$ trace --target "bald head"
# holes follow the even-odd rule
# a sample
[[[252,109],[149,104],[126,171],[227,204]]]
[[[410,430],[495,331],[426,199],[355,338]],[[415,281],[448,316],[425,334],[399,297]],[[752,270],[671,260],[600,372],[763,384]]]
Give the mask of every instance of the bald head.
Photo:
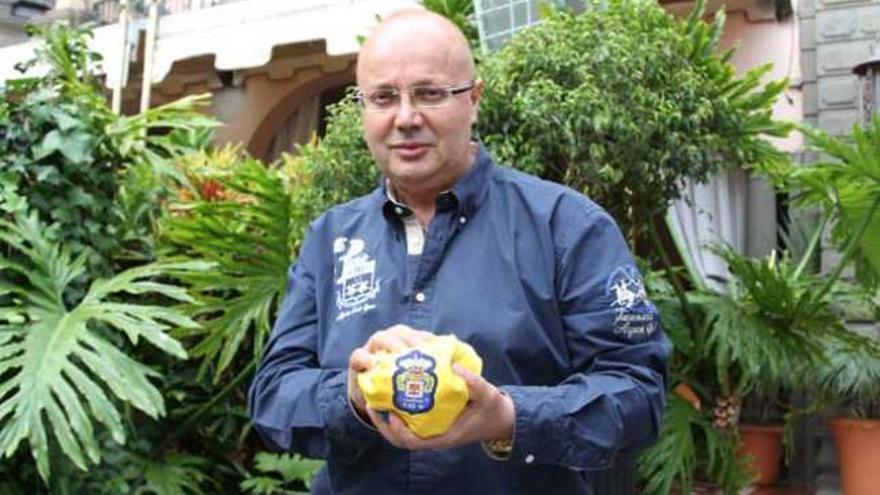
[[[374,95],[383,90],[397,90],[398,99],[393,104],[383,108],[364,106],[363,119],[364,137],[379,167],[400,199],[412,207],[423,226],[427,225],[433,210],[436,195],[450,188],[470,167],[476,157],[477,145],[471,142],[471,127],[477,118],[482,82],[474,79],[474,64],[466,38],[455,25],[443,17],[424,10],[407,10],[393,14],[378,25],[365,42],[358,57],[357,82],[361,93]],[[449,90],[440,102],[431,99],[442,93],[438,88]],[[414,98],[416,87],[429,97]]]
[[[372,72],[377,63],[381,66],[382,61],[411,49],[429,49],[439,59],[449,71],[455,73],[463,80],[473,79],[475,71],[473,59],[467,39],[456,25],[441,15],[420,8],[412,8],[398,11],[383,19],[369,35],[361,48],[357,65],[357,75],[358,85],[362,87],[367,71]]]

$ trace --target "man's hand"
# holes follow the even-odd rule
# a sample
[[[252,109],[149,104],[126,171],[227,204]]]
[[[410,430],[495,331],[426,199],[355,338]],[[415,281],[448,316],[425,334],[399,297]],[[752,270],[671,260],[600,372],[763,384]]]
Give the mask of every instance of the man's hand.
[[[441,435],[424,439],[415,435],[396,414],[390,412],[386,422],[377,411],[365,407],[367,414],[381,434],[395,446],[410,450],[441,450],[475,442],[512,438],[515,416],[515,411],[512,399],[481,377],[456,364],[452,369],[467,382],[469,390],[469,402],[456,421],[447,432]]]
[[[367,409],[365,401],[357,382],[357,374],[369,370],[372,366],[375,353],[382,352],[394,353],[417,346],[421,343],[435,337],[432,333],[413,329],[408,326],[399,324],[377,332],[373,334],[366,344],[362,347],[355,349],[350,356],[348,372],[348,380],[347,391],[352,403],[357,411],[363,418],[367,418]]]

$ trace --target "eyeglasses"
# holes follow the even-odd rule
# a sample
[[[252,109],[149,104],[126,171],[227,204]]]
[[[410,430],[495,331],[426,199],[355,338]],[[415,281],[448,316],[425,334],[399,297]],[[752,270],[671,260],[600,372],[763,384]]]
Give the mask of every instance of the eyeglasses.
[[[411,105],[417,108],[436,108],[446,104],[452,96],[467,92],[474,88],[475,80],[459,85],[421,85],[402,90],[398,88],[382,88],[369,92],[359,90],[353,95],[365,110],[378,112],[385,111],[395,108],[400,104],[401,93],[408,93]]]

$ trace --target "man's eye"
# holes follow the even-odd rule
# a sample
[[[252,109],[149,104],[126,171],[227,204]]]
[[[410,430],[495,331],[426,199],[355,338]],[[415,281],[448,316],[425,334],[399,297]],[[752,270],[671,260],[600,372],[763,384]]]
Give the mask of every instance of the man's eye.
[[[412,89],[416,99],[425,102],[435,102],[442,101],[446,96],[446,92],[444,88],[436,87],[420,87]]]
[[[392,104],[396,101],[396,96],[394,91],[386,90],[379,90],[372,93],[369,98],[370,102],[375,105],[380,106],[384,106]]]

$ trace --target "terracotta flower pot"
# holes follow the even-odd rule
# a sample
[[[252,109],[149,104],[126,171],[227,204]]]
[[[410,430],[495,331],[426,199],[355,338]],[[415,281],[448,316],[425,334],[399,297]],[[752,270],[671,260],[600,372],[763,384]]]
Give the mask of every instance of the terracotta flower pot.
[[[781,444],[783,429],[782,425],[755,425],[739,424],[740,434],[743,445],[740,454],[750,456],[752,460],[751,467],[756,476],[754,482],[758,484],[767,484],[775,482],[778,477],[780,469]]]
[[[876,495],[880,486],[880,420],[845,418],[836,418],[831,421],[831,427],[836,447],[843,491],[844,495]]]

